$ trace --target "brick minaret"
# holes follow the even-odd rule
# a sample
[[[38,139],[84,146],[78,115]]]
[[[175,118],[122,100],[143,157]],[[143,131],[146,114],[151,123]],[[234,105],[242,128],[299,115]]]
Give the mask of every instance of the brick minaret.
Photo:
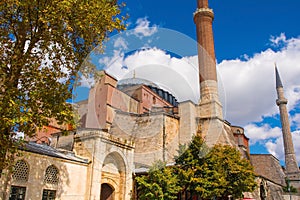
[[[200,87],[200,96],[201,94],[200,104],[202,112],[202,118],[216,118],[223,119],[222,112],[222,106],[219,100],[218,89],[216,68],[215,55],[213,34],[212,23],[214,18],[214,14],[212,10],[208,6],[208,0],[198,0],[198,7],[194,15],[194,21],[196,25],[198,48],[199,71]]]
[[[197,9],[194,13],[194,21],[196,25],[198,48],[199,75],[200,87],[200,94],[201,96],[200,101],[197,107],[196,119],[197,123],[197,134],[201,135],[205,140],[207,145],[211,146],[217,143],[235,145],[233,134],[229,125],[225,123],[223,119],[222,106],[219,99],[218,90],[218,85],[216,67],[216,63],[214,45],[213,32],[212,25],[214,17],[213,11],[209,8],[208,4],[208,0],[197,0]]]
[[[287,109],[286,105],[288,101],[287,100],[284,96],[284,92],[282,83],[276,66],[275,65],[276,81],[276,87],[278,99],[277,98],[276,103],[279,108],[281,121],[283,138],[285,157],[286,173],[287,177],[291,180],[300,178],[300,174],[294,150],[294,147],[289,122]]]

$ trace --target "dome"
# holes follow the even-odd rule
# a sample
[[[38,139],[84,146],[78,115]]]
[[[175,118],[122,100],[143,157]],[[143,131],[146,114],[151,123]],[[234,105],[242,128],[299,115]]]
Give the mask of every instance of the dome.
[[[130,78],[126,79],[123,79],[117,82],[119,83],[117,84],[118,86],[133,85],[143,85],[155,87],[159,88],[159,86],[152,82],[145,79],[137,78]]]
[[[134,86],[142,85],[146,85],[151,90],[166,101],[170,103],[170,104],[174,106],[178,106],[178,103],[175,97],[167,91],[164,90],[154,83],[145,79],[137,78],[127,78],[129,79],[125,79],[118,81],[117,88],[122,91],[123,91]]]

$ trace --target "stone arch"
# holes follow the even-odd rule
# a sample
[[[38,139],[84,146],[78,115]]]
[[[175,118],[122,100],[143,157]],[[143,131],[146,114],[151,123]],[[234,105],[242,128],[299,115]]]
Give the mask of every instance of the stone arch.
[[[102,186],[106,187],[106,189],[108,184],[114,191],[111,196],[110,199],[124,199],[124,197],[126,189],[126,163],[122,155],[115,151],[106,155],[105,159],[104,159],[102,167],[101,184],[101,191],[102,193]],[[100,193],[101,197],[105,197],[101,195]]]

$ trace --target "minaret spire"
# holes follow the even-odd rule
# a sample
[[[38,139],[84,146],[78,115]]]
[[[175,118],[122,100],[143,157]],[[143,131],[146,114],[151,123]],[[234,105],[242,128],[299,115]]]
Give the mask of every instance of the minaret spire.
[[[279,75],[279,74],[276,63],[275,64],[276,81],[276,88],[283,87],[281,79]]]
[[[223,120],[222,106],[219,100],[216,67],[216,62],[214,44],[212,24],[213,23],[214,15],[213,10],[209,8],[208,0],[197,0],[197,9],[194,13],[194,21],[196,25],[198,48],[199,75],[200,85],[200,97],[201,95],[200,103],[200,107],[202,104],[202,110],[210,109],[210,112],[206,114],[205,118],[218,118]]]
[[[277,106],[279,107],[282,130],[284,147],[285,157],[286,173],[287,177],[291,180],[300,178],[300,173],[296,158],[291,132],[290,127],[288,116],[287,108],[286,106],[288,101],[287,100],[284,96],[283,84],[282,84],[278,70],[276,65],[275,63],[276,83],[276,87],[278,99],[276,101]]]

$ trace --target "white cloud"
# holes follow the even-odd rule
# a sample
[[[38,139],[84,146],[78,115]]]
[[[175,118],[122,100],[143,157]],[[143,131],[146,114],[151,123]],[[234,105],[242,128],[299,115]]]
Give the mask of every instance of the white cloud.
[[[134,29],[134,34],[138,37],[145,37],[145,36],[147,37],[152,35],[157,32],[158,27],[155,25],[150,27],[150,21],[146,18],[148,17],[143,17],[145,18],[138,18],[136,22],[136,27]]]
[[[124,54],[122,51],[118,50],[114,50],[113,55],[112,57],[106,56],[100,59],[99,60],[99,64],[103,65],[104,66],[108,69],[107,72],[108,72],[117,77],[118,77],[118,73],[120,69],[122,69],[123,64]]]
[[[88,77],[84,76],[80,76],[80,80],[79,80],[81,88],[82,87],[91,88],[94,84],[95,82],[94,77],[90,76]]]
[[[264,51],[256,54],[252,57],[248,57],[248,60],[244,61],[239,59],[233,60],[223,60],[218,66],[219,71],[225,89],[227,114],[226,116],[227,120],[235,124],[244,125],[250,122],[257,121],[261,121],[263,116],[272,116],[278,113],[278,109],[275,103],[276,98],[274,64],[276,61],[285,90],[285,95],[289,102],[288,107],[289,110],[293,109],[300,98],[300,38],[293,38],[291,39],[286,39],[286,43],[284,47],[277,51],[270,49]],[[278,38],[280,39],[274,38],[274,42],[282,40],[283,36],[282,35]]]
[[[191,63],[191,61],[196,59],[196,57],[182,58],[183,59],[172,57],[168,54],[160,49],[153,48],[151,49],[146,49],[137,51],[133,54],[126,57],[119,57],[118,61],[116,61],[116,64],[110,64],[110,67],[107,68],[107,72],[114,75],[117,79],[132,78],[135,71],[136,77],[146,79],[154,82],[162,88],[172,93],[179,101],[192,100],[195,102],[198,102],[199,96],[199,89],[198,82],[198,70],[196,66]],[[126,69],[122,68],[122,66],[126,66]]]
[[[20,138],[24,139],[24,132],[15,132],[16,136],[15,134],[14,138],[18,139],[22,139]]]
[[[281,33],[280,36],[274,37],[276,36],[271,36],[270,40],[273,46],[278,46],[282,43],[286,43],[287,41],[286,37],[284,33]]]
[[[261,126],[258,126],[254,124],[249,124],[244,127],[246,135],[250,138],[250,144],[255,144],[256,142],[260,142],[271,138],[275,139],[281,136],[282,135],[281,130],[281,129],[277,127],[273,128],[269,126],[271,125],[265,124]]]
[[[114,48],[120,48],[125,50],[128,49],[128,45],[126,40],[125,39],[121,37],[117,37],[117,38],[114,42]]]
[[[282,136],[280,136],[274,141],[268,141],[265,145],[269,153],[273,154],[276,157],[281,160],[284,160],[284,154],[283,141]],[[300,163],[300,131],[294,131],[296,132],[292,132],[293,141],[294,145],[295,152],[298,163]]]
[[[300,129],[300,114],[299,113],[295,114],[295,115],[291,117],[292,124],[296,126],[297,129]]]

